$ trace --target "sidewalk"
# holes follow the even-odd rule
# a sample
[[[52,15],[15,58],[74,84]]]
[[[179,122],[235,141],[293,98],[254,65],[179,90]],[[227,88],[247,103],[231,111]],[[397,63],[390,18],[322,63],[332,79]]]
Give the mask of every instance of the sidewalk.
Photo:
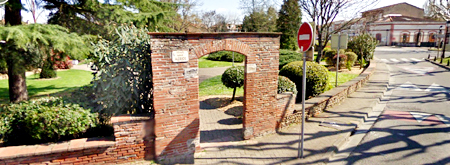
[[[304,159],[297,159],[301,125],[294,125],[275,134],[270,135],[246,141],[234,142],[227,142],[217,145],[202,144],[202,152],[196,154],[195,159],[195,164],[325,164],[336,149],[344,143],[350,136],[357,126],[363,122],[367,114],[371,112],[387,88],[389,77],[388,69],[384,63],[378,63],[375,72],[368,83],[359,90],[351,95],[342,104],[327,110],[318,117],[309,118],[305,124],[304,155]]]

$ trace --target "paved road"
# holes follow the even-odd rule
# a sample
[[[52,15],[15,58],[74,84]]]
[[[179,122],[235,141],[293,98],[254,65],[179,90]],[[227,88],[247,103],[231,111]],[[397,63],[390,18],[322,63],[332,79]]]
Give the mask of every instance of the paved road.
[[[428,54],[436,54],[436,52],[431,52],[421,49],[379,47],[376,51],[375,56],[379,62],[386,63],[390,71],[390,86],[389,99],[383,113],[364,138],[346,160],[344,164],[450,164],[450,129],[448,125],[450,120],[450,113],[449,108],[450,104],[450,81],[447,80],[450,76],[449,71],[423,60],[423,58],[427,58]]]

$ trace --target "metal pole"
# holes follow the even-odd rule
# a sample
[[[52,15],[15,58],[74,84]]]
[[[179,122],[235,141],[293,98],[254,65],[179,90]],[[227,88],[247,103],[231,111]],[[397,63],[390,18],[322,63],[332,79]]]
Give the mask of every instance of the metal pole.
[[[335,87],[339,86],[338,85],[338,78],[339,62],[339,58],[340,44],[341,44],[340,41],[341,37],[341,33],[339,31],[338,36],[339,36],[338,38],[338,42],[337,57],[336,72],[336,80]]]
[[[444,43],[442,52],[441,61],[442,61],[445,56],[445,52],[447,39],[448,27],[448,23],[449,25],[450,21],[447,21],[446,24],[446,26],[444,34],[445,35],[443,45]]]
[[[302,117],[301,134],[301,141],[300,146],[301,150],[299,154],[299,158],[303,158],[304,148],[304,132],[305,114],[305,105],[306,81],[306,51],[303,50],[303,46],[301,49],[303,52],[303,67],[302,84]]]
[[[232,67],[234,67],[234,52],[232,52]]]

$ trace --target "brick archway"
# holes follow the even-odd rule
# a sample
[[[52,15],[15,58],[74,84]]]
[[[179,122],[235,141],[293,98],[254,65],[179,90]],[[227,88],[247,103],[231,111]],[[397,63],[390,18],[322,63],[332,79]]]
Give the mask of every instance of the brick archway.
[[[198,57],[217,51],[234,51],[243,54],[247,57],[245,71],[246,81],[244,87],[244,105],[243,132],[245,140],[251,138],[274,132],[277,125],[276,111],[277,107],[277,82],[278,78],[280,33],[148,33],[151,35],[153,83],[154,91],[155,129],[155,152],[158,160],[180,160],[184,163],[195,151],[199,151],[199,91],[198,86],[199,82],[198,75]],[[190,60],[182,62],[173,62],[171,55],[175,51],[182,51],[188,54]]]

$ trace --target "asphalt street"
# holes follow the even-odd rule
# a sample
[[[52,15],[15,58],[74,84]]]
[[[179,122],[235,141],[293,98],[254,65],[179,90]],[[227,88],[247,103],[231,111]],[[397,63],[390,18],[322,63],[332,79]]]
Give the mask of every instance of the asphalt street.
[[[375,54],[378,63],[386,63],[390,72],[389,90],[391,90],[389,99],[383,112],[374,125],[345,161],[347,164],[450,164],[450,89],[450,71],[430,63],[424,60],[430,54],[435,57],[436,52],[431,52],[425,49],[413,48],[405,48],[377,47]],[[450,52],[447,52],[447,56],[450,56]]]

